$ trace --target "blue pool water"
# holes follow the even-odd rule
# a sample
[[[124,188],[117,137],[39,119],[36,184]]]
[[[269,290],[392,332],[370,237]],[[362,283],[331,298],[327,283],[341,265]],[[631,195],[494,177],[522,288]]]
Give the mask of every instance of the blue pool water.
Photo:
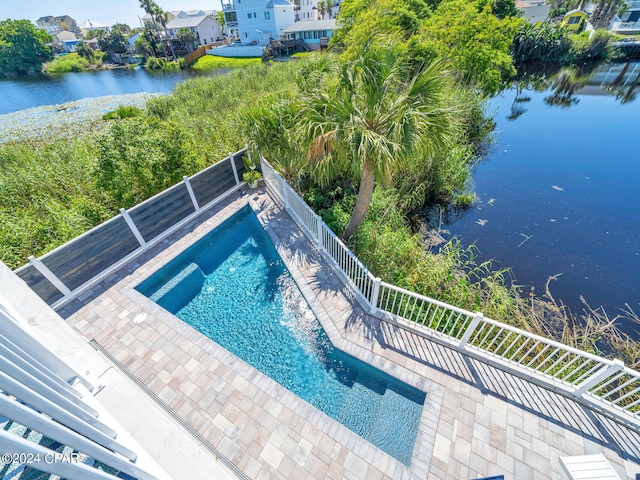
[[[425,398],[424,393],[333,347],[262,227],[249,207],[245,207],[137,287],[139,291],[202,333],[370,442],[405,464],[409,465]]]

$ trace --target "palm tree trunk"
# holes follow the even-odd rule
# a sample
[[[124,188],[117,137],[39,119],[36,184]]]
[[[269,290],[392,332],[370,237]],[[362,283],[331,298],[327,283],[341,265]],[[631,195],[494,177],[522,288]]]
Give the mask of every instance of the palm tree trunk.
[[[347,239],[351,237],[359,227],[366,215],[369,205],[371,201],[374,187],[374,172],[373,168],[369,163],[365,161],[362,167],[362,172],[359,189],[355,204],[349,223],[344,232],[344,238]]]

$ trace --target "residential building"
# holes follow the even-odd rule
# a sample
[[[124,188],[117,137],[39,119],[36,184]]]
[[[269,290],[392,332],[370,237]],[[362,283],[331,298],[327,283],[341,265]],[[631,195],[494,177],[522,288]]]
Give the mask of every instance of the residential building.
[[[88,19],[86,21],[82,22],[79,26],[80,31],[83,36],[86,36],[88,32],[93,31],[109,31],[110,27],[107,25]]]
[[[235,41],[243,44],[267,46],[271,39],[278,39],[284,34],[284,30],[293,24],[295,20],[295,6],[287,0],[233,0],[229,3],[223,3],[222,6],[225,17],[225,23],[227,31],[227,35]]]
[[[296,21],[311,21],[335,18],[338,14],[340,1],[314,0],[296,0]],[[331,3],[330,8],[326,3]]]
[[[67,53],[72,53],[76,51],[76,45],[83,40],[82,39],[81,36],[75,34],[75,33],[67,31],[62,31],[53,35],[55,41],[59,43],[62,47],[63,51]]]
[[[285,29],[284,34],[288,40],[302,40],[308,45],[310,49],[315,50],[326,47],[336,27],[335,19],[326,19],[324,20],[302,21],[297,22]]]
[[[560,25],[565,26],[569,32],[577,33],[584,30],[587,24],[589,19],[589,15],[583,11],[575,9],[566,13],[563,19],[560,23]]]
[[[202,45],[210,45],[223,39],[222,27],[214,17],[214,13],[210,14],[204,11],[179,12],[171,21],[166,24],[165,31],[168,39],[172,41],[175,49],[192,51]],[[178,39],[179,31],[184,28],[191,30],[197,37],[192,45],[183,45]]]
[[[81,33],[76,21],[68,15],[64,15],[60,16],[45,16],[41,17],[36,21],[36,25],[43,28],[50,27],[59,27],[60,31],[64,30],[76,33]]]
[[[640,1],[636,0],[634,1],[628,0],[626,8],[620,16],[615,15],[609,27],[609,28],[613,33],[622,34],[640,34]]]

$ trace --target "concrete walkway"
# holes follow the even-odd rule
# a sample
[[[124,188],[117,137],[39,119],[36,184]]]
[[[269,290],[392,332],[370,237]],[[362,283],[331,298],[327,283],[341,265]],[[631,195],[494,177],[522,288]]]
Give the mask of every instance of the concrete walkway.
[[[58,312],[87,339],[93,339],[212,445],[251,479],[382,479],[466,479],[502,474],[508,479],[564,479],[559,457],[603,452],[621,477],[633,479],[640,470],[640,435],[625,428],[568,399],[465,356],[456,351],[367,315],[287,214],[263,191],[234,195],[166,239]],[[411,462],[407,467],[319,411],[135,291],[133,287],[248,203],[252,206],[320,322],[335,346],[428,393]],[[145,312],[145,321],[136,325],[133,319]]]

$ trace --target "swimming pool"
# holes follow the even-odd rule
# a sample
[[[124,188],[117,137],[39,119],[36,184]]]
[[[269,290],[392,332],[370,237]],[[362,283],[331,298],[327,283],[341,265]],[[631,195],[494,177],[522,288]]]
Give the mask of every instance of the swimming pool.
[[[247,206],[226,221],[142,283],[136,289],[214,341],[404,464],[409,465],[425,399],[424,393],[333,347],[252,210]]]

